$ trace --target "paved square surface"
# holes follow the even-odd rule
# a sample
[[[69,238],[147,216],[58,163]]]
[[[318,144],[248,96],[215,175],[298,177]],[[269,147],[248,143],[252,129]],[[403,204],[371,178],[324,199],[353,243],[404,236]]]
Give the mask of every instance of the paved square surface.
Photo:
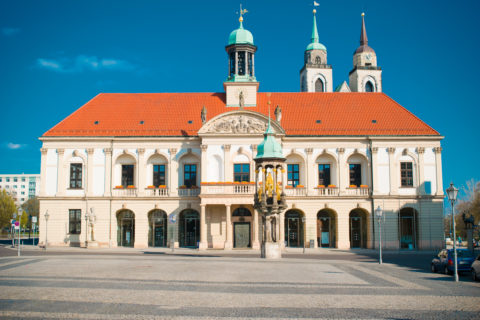
[[[104,254],[71,254],[67,250],[61,254],[45,254],[20,257],[0,257],[0,319],[185,319],[195,318],[214,319],[246,318],[253,319],[315,318],[386,319],[480,319],[480,283],[471,282],[465,276],[460,283],[454,283],[451,276],[430,273],[426,271],[393,264],[379,265],[373,261],[360,261],[348,253],[336,253],[332,255],[290,255],[279,261],[265,261],[250,255],[217,256],[212,254],[198,255],[186,253],[173,255],[165,252],[127,254],[111,251]]]

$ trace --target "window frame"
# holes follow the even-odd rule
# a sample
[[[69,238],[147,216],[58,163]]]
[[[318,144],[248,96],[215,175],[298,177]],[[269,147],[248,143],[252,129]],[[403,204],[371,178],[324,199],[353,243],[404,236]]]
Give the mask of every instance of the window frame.
[[[357,188],[361,186],[362,184],[362,164],[358,163],[349,163],[349,180],[350,184],[348,185],[355,185]],[[358,172],[357,169],[352,169],[354,168],[358,168]]]
[[[413,162],[409,161],[401,161],[400,164],[400,186],[404,188],[409,188],[414,187],[414,181]],[[404,165],[410,165],[410,168],[403,168]],[[406,176],[404,178],[404,172]],[[410,173],[410,176],[408,176],[408,173]]]
[[[319,164],[318,165],[318,185],[323,185],[327,187],[329,186],[327,185],[331,185],[331,171],[332,165],[329,163],[321,163]],[[323,183],[320,181],[322,180],[321,175],[322,172],[325,173],[326,166],[328,166],[328,178],[327,180],[324,176],[323,179]],[[320,170],[321,166],[323,166],[323,170]],[[329,182],[328,183],[326,182],[325,181],[325,180]]]
[[[135,164],[122,164],[121,167],[121,185],[125,188],[131,185],[135,186]],[[124,176],[124,174],[128,174],[127,169],[126,171],[127,166],[129,168],[131,168],[131,178],[127,177],[129,176]]]
[[[299,185],[300,185],[300,164],[298,163],[290,163],[292,164],[287,164],[287,185],[290,186],[295,187]],[[295,174],[297,174],[297,178],[295,180]],[[293,168],[292,169],[292,170],[289,169]]]
[[[70,174],[69,185],[69,189],[83,189],[83,164],[81,163],[70,163]],[[75,167],[77,168],[75,173]]]
[[[234,175],[233,180],[235,182],[250,182],[250,163],[235,163],[234,166],[233,171]],[[236,171],[237,165],[240,169],[240,171]],[[248,169],[248,171],[244,171],[245,167],[249,168]],[[240,176],[240,180],[237,180],[237,174],[239,178]]]
[[[69,209],[69,234],[74,235],[75,234],[81,234],[81,209]],[[72,219],[72,213],[74,217],[74,219]]]
[[[152,167],[152,185],[156,187],[157,188],[161,185],[165,185],[166,187],[166,165],[164,164],[153,164]],[[161,170],[156,171],[156,167],[157,167]],[[163,172],[161,169],[163,166]],[[162,182],[163,180],[163,184]]]
[[[187,188],[196,187],[197,187],[197,173],[198,171],[197,164],[191,163],[193,164],[184,164],[183,177],[184,184]],[[186,175],[189,174],[189,178],[187,180]],[[195,167],[195,170],[190,170]],[[188,170],[186,169],[189,168]]]

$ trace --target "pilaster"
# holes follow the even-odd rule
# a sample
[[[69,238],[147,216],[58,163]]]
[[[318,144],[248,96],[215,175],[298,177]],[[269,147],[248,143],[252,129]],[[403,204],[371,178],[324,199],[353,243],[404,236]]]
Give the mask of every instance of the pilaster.
[[[418,158],[418,165],[417,169],[418,175],[418,192],[421,196],[425,194],[425,187],[424,182],[425,184],[424,171],[424,156],[425,148],[423,147],[419,147],[417,148]]]
[[[169,180],[170,178],[169,185],[169,190],[170,196],[174,197],[178,195],[178,162],[176,159],[177,148],[171,148],[169,149],[170,157],[170,171]]]
[[[373,191],[372,189],[373,194],[377,194],[378,192],[378,178],[377,163],[378,147],[372,147],[371,149],[372,165],[372,169],[371,167],[373,179],[372,183],[373,185]]]
[[[337,247],[339,249],[349,249],[350,247],[350,231],[349,218],[349,214],[347,213],[343,213],[338,215],[338,233],[337,242],[338,240]]]
[[[58,158],[57,167],[57,190],[56,195],[58,196],[62,196],[65,194],[66,186],[66,182],[67,178],[65,174],[64,154],[64,149],[57,149]]]
[[[254,211],[254,218],[253,237],[253,241],[252,248],[255,249],[260,249],[259,236],[259,215],[257,210],[255,208]]]
[[[233,168],[230,164],[231,154],[231,146],[230,144],[226,144],[222,147],[224,147],[224,178],[225,182],[233,182]]]
[[[207,238],[207,234],[206,215],[206,205],[201,204],[200,207],[201,207],[200,214],[200,237],[199,250],[206,250],[208,247]]]
[[[345,169],[346,165],[344,159],[345,148],[337,148],[338,158],[338,166],[337,164],[338,170],[338,176],[339,190],[339,194],[341,195],[345,193],[346,183],[348,179],[347,173]]]
[[[93,196],[94,192],[93,176],[94,158],[94,151],[96,151],[92,148],[88,148],[87,151],[87,181],[86,192],[87,196]]]
[[[145,153],[145,149],[143,148],[139,148],[137,149],[138,153],[138,168],[137,173],[138,171],[138,177],[137,181],[138,181],[137,187],[138,195],[142,197],[145,193],[146,183],[146,168]]]
[[[307,196],[312,195],[313,191],[313,189],[315,186],[315,177],[313,173],[314,169],[313,159],[312,158],[313,148],[306,148],[305,150],[307,157],[307,166],[306,171],[307,181]]]
[[[46,182],[47,178],[46,173],[46,169],[47,155],[48,149],[46,148],[42,148],[40,149],[41,153],[41,170],[40,189],[40,193],[39,191],[40,196],[45,196],[46,194]]]
[[[280,246],[283,250],[285,247],[285,211],[282,211],[280,214],[280,221],[279,226],[280,224],[279,237],[280,238],[279,240]]]
[[[394,153],[395,155],[395,148],[391,147],[390,146],[387,150],[389,158],[389,178],[390,184],[389,182],[390,195],[394,195],[398,193],[398,185],[396,177],[398,177],[397,176]]]
[[[207,169],[208,168],[207,163],[207,155],[208,145],[203,144],[199,147],[201,147],[201,172],[200,181],[207,181],[208,174]]]
[[[105,185],[104,196],[106,197],[110,197],[112,192],[112,152],[112,148],[104,148],[103,150],[105,154]]]
[[[435,147],[434,150],[435,154],[436,172],[436,195],[444,195],[443,190],[442,171],[442,163],[441,156],[442,148],[440,147]]]
[[[231,217],[231,206],[230,204],[226,204],[226,236],[225,249],[229,249],[233,248],[233,231]]]

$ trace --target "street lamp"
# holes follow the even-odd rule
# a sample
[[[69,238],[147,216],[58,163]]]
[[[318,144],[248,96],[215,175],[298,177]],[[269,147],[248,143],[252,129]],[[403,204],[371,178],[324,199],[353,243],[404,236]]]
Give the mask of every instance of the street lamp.
[[[302,225],[303,229],[302,227],[303,235],[303,255],[305,252],[305,245],[306,237],[305,232],[306,234],[305,229],[305,223],[306,219],[305,216],[302,216]]]
[[[375,208],[375,216],[377,217],[379,228],[379,264],[381,264],[383,263],[382,258],[382,233],[381,222],[383,215],[383,211],[379,205],[376,210]]]
[[[457,195],[459,190],[458,189],[454,187],[453,183],[450,183],[450,187],[446,189],[446,192],[452,208],[452,217],[453,239],[454,261],[454,276],[455,282],[458,282],[458,276],[457,261],[456,240],[455,221],[454,204],[456,201]]]
[[[46,223],[46,229],[45,238],[46,236],[45,245],[45,250],[47,250],[48,242],[48,221],[50,216],[48,212],[48,211],[47,209],[44,216]]]
[[[21,206],[19,209],[18,207],[18,215],[20,218],[18,220],[18,254],[17,254],[20,258],[20,234],[22,231],[22,226],[20,224],[21,220],[22,222],[23,210]]]
[[[11,228],[12,244],[12,248],[16,247],[15,246],[15,242],[14,244],[15,240],[14,241],[15,237],[15,228],[13,223],[12,222]],[[17,214],[15,213],[13,213],[13,220],[16,220]]]

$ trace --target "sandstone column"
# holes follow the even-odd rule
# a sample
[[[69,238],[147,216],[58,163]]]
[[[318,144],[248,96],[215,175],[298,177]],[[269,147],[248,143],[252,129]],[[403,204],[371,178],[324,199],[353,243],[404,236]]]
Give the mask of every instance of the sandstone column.
[[[377,163],[378,147],[372,147],[371,149],[372,165],[372,169],[371,167],[373,179],[372,183],[373,185],[372,194],[374,195],[378,193],[378,178]]]
[[[46,194],[46,180],[47,178],[46,173],[47,161],[47,157],[48,149],[44,148],[42,148],[40,149],[41,153],[41,169],[40,188],[40,193],[39,191],[40,196],[45,196]]]
[[[87,151],[87,184],[87,188],[86,192],[87,196],[92,196],[94,193],[93,169],[94,167],[94,149],[92,148],[88,148]]]
[[[144,196],[145,194],[146,182],[146,172],[145,153],[145,149],[143,148],[138,148],[138,168],[137,173],[138,171],[138,177],[137,182],[138,180],[137,189],[138,193],[136,194],[139,196]]]
[[[443,195],[443,191],[442,172],[442,167],[441,154],[442,148],[440,147],[435,147],[434,150],[435,154],[436,172],[436,195]]]
[[[314,167],[312,156],[313,150],[313,148],[307,148],[305,149],[307,156],[306,171],[305,173],[307,178],[306,184],[307,182],[306,189],[307,195],[313,195],[314,187],[316,187],[314,172],[315,172]]]
[[[254,220],[253,237],[253,241],[252,248],[254,249],[258,249],[260,248],[259,237],[259,230],[260,232],[259,225],[259,215],[257,210],[255,208],[254,211]]]
[[[57,167],[57,190],[56,195],[58,196],[62,196],[65,194],[66,186],[66,182],[67,178],[65,173],[64,154],[64,150],[62,147],[61,149],[57,149],[58,158]]]
[[[344,156],[345,148],[337,148],[338,158],[338,183],[339,193],[340,195],[345,194],[345,190],[346,186],[345,182],[349,181],[348,180],[348,176],[346,171],[345,173],[345,168],[346,164],[344,162]]]
[[[208,248],[207,238],[207,234],[206,215],[206,205],[202,204],[199,206],[201,207],[200,218],[200,237],[199,250],[204,250]]]
[[[231,217],[231,206],[230,204],[226,204],[226,236],[225,249],[229,249],[233,248],[233,231]]]
[[[177,148],[171,148],[169,149],[170,155],[170,172],[169,179],[170,177],[169,186],[169,190],[170,196],[175,197],[178,195],[178,162],[176,159]]]
[[[110,197],[112,192],[112,148],[104,148],[105,158],[105,185],[104,196],[106,197]]]
[[[423,195],[425,194],[425,184],[424,186],[425,181],[424,174],[424,154],[425,148],[423,147],[419,147],[417,148],[418,158],[418,164],[417,168],[418,176],[417,180],[418,182],[418,194]]]
[[[398,185],[396,177],[397,177],[396,167],[395,160],[395,148],[391,147],[390,146],[387,150],[389,158],[389,181],[390,195],[398,194],[397,193]]]

